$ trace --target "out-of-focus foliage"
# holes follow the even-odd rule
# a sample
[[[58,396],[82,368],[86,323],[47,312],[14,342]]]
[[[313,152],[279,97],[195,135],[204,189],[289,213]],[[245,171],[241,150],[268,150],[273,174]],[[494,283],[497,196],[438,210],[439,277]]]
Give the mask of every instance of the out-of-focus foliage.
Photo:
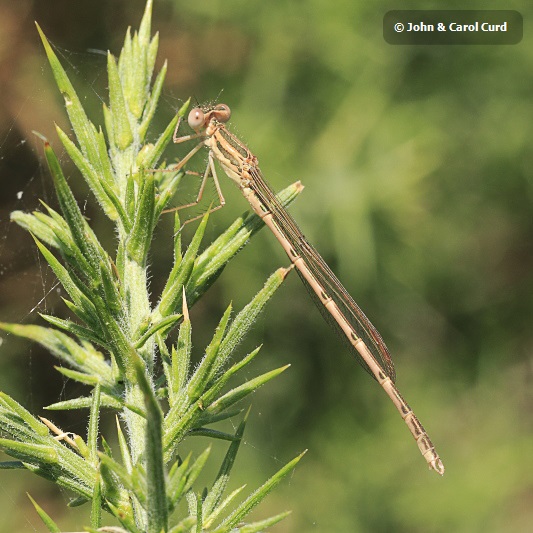
[[[256,396],[241,459],[259,480],[304,447],[311,449],[292,480],[266,503],[274,510],[289,501],[294,515],[279,525],[277,531],[526,531],[533,520],[532,433],[533,203],[533,41],[527,30],[533,9],[522,2],[509,1],[504,8],[522,11],[526,29],[523,42],[515,46],[392,47],[383,41],[381,23],[390,3],[347,0],[294,2],[207,0],[201,2],[155,1],[153,27],[161,33],[159,63],[168,58],[169,69],[159,116],[163,125],[190,94],[201,102],[216,99],[232,106],[231,128],[250,145],[275,190],[301,178],[306,188],[292,210],[303,229],[383,335],[393,355],[401,389],[437,445],[448,470],[442,480],[426,471],[411,438],[379,387],[358,367],[320,318],[296,276],[278,294],[249,345],[262,339],[273,364],[294,363],[287,378]],[[32,21],[37,19],[67,65],[75,53],[73,76],[88,105],[100,109],[106,60],[94,50],[119,49],[126,26],[139,20],[143,2],[45,2],[4,2],[0,19],[0,176],[2,188],[0,212],[0,319],[19,322],[35,307],[61,313],[62,306],[54,291],[41,303],[53,276],[38,264],[30,240],[7,222],[10,210],[34,208],[45,174],[31,129],[39,130],[54,140],[53,120],[68,127]],[[207,334],[231,299],[238,305],[247,301],[274,267],[288,262],[272,236],[264,231],[218,279],[212,300],[196,310],[195,323],[203,323]],[[0,350],[0,389],[37,406],[52,403],[45,391],[57,398],[65,384],[50,381],[41,369],[49,365],[35,348],[8,338]],[[19,505],[21,480],[5,472],[1,490],[0,511],[13,531],[32,531],[38,520],[32,509]],[[221,175],[227,206],[212,217],[222,228],[246,207],[237,190]],[[172,252],[167,246],[151,256],[154,287],[170,267]],[[86,213],[98,227],[100,212],[89,204]],[[437,2],[408,3],[404,8],[441,7]],[[485,2],[483,8],[501,8],[501,3]],[[161,230],[168,237],[171,220]],[[72,419],[73,431],[84,431]],[[265,460],[256,464],[258,449]],[[459,1],[445,7],[464,7]]]

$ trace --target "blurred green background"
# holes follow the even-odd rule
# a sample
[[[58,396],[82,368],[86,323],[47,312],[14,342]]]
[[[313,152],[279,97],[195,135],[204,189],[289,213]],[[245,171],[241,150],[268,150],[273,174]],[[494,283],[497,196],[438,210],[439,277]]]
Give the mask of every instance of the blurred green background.
[[[287,532],[476,532],[530,532],[533,522],[533,321],[533,180],[533,72],[532,5],[522,2],[473,2],[467,7],[518,9],[524,16],[524,40],[517,46],[389,46],[382,38],[382,16],[397,3],[349,0],[315,1],[201,0],[195,2],[155,0],[153,29],[160,32],[160,63],[168,58],[169,70],[158,119],[161,128],[190,94],[200,102],[219,100],[233,108],[231,127],[258,155],[264,174],[276,190],[300,178],[307,187],[291,209],[300,226],[381,332],[395,360],[399,386],[437,446],[447,469],[443,479],[427,470],[407,429],[383,392],[352,359],[316,310],[296,275],[291,275],[268,307],[241,352],[263,342],[262,354],[249,375],[291,362],[291,369],[256,395],[234,481],[252,489],[304,448],[310,450],[291,477],[255,513],[256,518],[293,508],[293,514],[272,531]],[[38,311],[66,314],[51,272],[42,263],[29,236],[8,221],[12,209],[37,209],[39,197],[55,206],[39,143],[30,130],[42,131],[60,150],[52,122],[67,126],[61,100],[32,22],[37,19],[54,46],[93,118],[101,122],[101,101],[106,99],[105,51],[119,52],[127,26],[137,27],[145,4],[141,1],[3,0],[0,6],[0,320],[38,322]],[[194,341],[198,356],[228,302],[240,309],[262,285],[268,274],[288,261],[274,238],[264,230],[232,261],[209,294],[192,310]],[[38,415],[48,403],[69,397],[72,386],[53,370],[54,359],[28,343],[5,336],[0,351],[0,387]],[[88,511],[65,508],[69,495],[25,472],[0,472],[0,531],[45,531],[24,493],[28,490],[65,530],[79,530]],[[151,266],[154,299],[171,264],[171,217],[163,223]],[[207,243],[247,207],[239,192],[221,175],[227,206],[213,215]],[[65,156],[72,184],[101,237],[109,228]],[[65,430],[85,434],[85,412],[53,418]],[[441,2],[405,2],[402,8],[442,8]],[[458,1],[446,3],[446,9],[465,7]],[[113,235],[104,238],[112,250]],[[172,147],[169,159],[181,153]]]

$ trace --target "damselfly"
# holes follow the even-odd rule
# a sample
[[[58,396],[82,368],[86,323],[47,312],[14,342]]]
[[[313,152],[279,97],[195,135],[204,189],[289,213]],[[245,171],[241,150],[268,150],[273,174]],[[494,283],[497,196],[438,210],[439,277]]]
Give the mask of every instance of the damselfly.
[[[443,475],[444,466],[423,426],[395,386],[395,369],[389,352],[380,334],[346,290],[316,250],[309,244],[292,217],[279,202],[260,171],[256,157],[249,148],[227,129],[225,125],[231,114],[229,107],[222,103],[208,109],[195,108],[189,113],[188,124],[196,133],[178,137],[179,121],[174,134],[174,143],[180,143],[195,139],[201,140],[178,164],[179,169],[204,146],[208,148],[208,164],[204,173],[197,200],[201,198],[208,177],[213,176],[220,202],[216,209],[225,204],[218,180],[215,165],[216,159],[225,172],[237,185],[255,213],[264,221],[280,243],[297,270],[302,280],[325,319],[347,342],[350,349],[365,369],[375,378],[391,399],[409,428],[430,468]]]

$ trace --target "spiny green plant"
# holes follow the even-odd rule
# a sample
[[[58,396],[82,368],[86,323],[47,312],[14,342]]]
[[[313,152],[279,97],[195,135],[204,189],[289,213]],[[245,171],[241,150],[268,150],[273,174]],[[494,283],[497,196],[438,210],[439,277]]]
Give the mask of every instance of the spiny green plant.
[[[166,62],[152,84],[159,35],[151,36],[152,0],[148,1],[138,33],[128,32],[118,61],[108,53],[109,106],[103,105],[105,131],[91,123],[73,87],[43,32],[37,27],[56,81],[63,97],[75,140],[57,126],[58,136],[104,212],[115,226],[117,245],[113,256],[105,250],[80,210],[50,143],[44,138],[44,151],[57,195],[60,212],[43,203],[44,211],[12,213],[12,220],[28,230],[68,296],[63,300],[72,314],[72,320],[41,314],[51,327],[0,323],[2,330],[40,343],[60,360],[59,373],[92,389],[90,394],[49,405],[48,410],[89,409],[87,438],[62,432],[50,420],[35,417],[6,393],[0,393],[1,449],[17,460],[0,463],[3,469],[26,469],[70,490],[75,495],[69,506],[91,504],[91,522],[86,531],[171,532],[260,532],[286,517],[286,512],[258,522],[245,523],[246,515],[297,465],[300,455],[280,469],[263,485],[237,503],[243,486],[227,494],[228,482],[245,428],[247,413],[242,418],[234,435],[210,427],[214,423],[242,414],[236,404],[285,370],[286,366],[265,373],[230,389],[227,382],[257,356],[259,347],[242,358],[236,349],[264,306],[288,273],[280,268],[246,307],[231,319],[231,305],[226,309],[197,368],[191,366],[191,323],[188,309],[204,295],[230,260],[263,225],[256,215],[244,214],[200,254],[200,247],[209,216],[205,214],[186,250],[182,254],[180,220],[175,214],[174,263],[156,306],[150,306],[148,260],[154,230],[163,211],[176,192],[184,171],[170,171],[161,160],[179,119],[187,111],[186,103],[153,144],[146,140],[165,78]],[[178,455],[186,438],[201,435],[231,443],[212,485],[200,491],[196,486],[198,477],[209,457],[210,446],[197,457]],[[99,420],[102,407],[117,410],[118,455],[99,433]],[[52,533],[60,530],[50,516],[32,499],[37,512]],[[295,184],[279,194],[282,202],[288,205],[302,188]],[[101,510],[115,516],[122,528],[105,528]],[[178,327],[177,341],[173,345],[168,334]],[[187,506],[177,506],[185,498]]]

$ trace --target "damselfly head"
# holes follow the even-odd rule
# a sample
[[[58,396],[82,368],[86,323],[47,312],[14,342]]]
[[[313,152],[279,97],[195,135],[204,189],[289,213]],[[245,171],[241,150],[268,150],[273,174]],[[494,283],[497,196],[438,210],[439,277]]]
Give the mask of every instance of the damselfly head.
[[[224,123],[228,122],[231,116],[231,109],[225,104],[218,104],[210,110],[204,111],[201,107],[196,107],[189,112],[188,119],[188,125],[194,130],[198,132],[207,127],[208,123],[213,119],[220,123]]]

